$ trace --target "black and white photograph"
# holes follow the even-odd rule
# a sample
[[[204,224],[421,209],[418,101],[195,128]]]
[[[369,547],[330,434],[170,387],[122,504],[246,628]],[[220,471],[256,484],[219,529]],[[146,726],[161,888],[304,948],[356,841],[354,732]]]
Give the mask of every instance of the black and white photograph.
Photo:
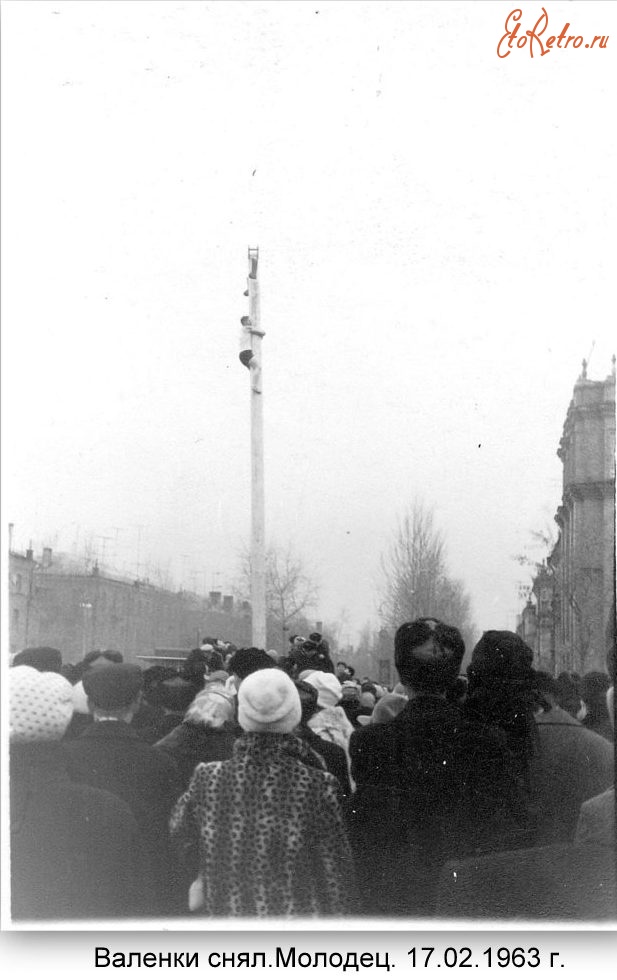
[[[223,935],[234,930],[328,930],[360,943],[363,931],[459,930],[430,961],[408,934],[402,970],[475,965],[487,976],[513,966],[551,971],[538,941],[510,942],[507,930],[614,930],[617,926],[615,807],[615,427],[616,3],[591,2],[261,0],[4,0],[2,7],[2,709],[3,931],[181,931]],[[490,929],[502,937],[487,949],[473,935]]]

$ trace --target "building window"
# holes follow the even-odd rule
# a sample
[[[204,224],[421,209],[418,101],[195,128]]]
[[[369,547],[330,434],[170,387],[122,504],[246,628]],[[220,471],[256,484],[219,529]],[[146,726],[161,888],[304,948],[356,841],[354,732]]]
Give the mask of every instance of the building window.
[[[22,590],[22,575],[18,573],[17,573],[15,577],[15,586],[16,592],[21,594]]]
[[[18,629],[20,621],[20,610],[15,607],[12,611],[12,629]]]

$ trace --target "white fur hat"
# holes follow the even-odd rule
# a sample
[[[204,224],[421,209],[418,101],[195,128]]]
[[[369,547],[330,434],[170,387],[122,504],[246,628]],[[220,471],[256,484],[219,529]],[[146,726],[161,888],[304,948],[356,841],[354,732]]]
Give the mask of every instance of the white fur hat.
[[[340,682],[334,674],[321,671],[315,671],[305,678],[306,682],[315,688],[318,693],[318,705],[322,708],[335,706],[340,702],[342,695],[342,687]]]
[[[29,666],[20,666],[9,669],[9,690],[10,710],[9,729],[11,742],[35,742],[59,740],[63,737],[73,714],[73,691],[69,682],[59,674],[48,672],[43,673]]]
[[[245,731],[289,733],[301,722],[301,705],[299,695],[293,681],[282,670],[274,668],[265,668],[251,674],[243,680],[238,692],[238,722]]]

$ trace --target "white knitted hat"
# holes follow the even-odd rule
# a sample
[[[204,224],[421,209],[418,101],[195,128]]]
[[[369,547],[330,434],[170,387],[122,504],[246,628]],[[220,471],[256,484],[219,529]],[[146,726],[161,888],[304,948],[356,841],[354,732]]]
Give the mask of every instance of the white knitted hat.
[[[254,672],[242,681],[238,693],[238,722],[245,731],[289,733],[301,722],[301,705],[299,695],[293,681],[282,670],[274,668],[266,668]]]
[[[334,674],[315,670],[312,674],[303,679],[317,690],[318,694],[318,705],[322,708],[335,706],[340,702],[342,695],[342,687],[340,682]]]
[[[47,672],[42,673],[28,666],[20,666],[9,669],[9,689],[10,711],[9,729],[11,742],[35,742],[59,740],[64,735],[73,714],[73,691],[69,682],[59,674]]]

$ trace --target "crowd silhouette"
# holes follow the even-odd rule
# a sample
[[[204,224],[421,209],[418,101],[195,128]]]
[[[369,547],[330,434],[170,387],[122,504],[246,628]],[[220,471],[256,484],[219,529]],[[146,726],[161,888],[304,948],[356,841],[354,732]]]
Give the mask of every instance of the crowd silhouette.
[[[78,665],[63,663],[62,652],[50,647],[29,648],[14,656],[9,675],[11,909],[14,920],[226,918],[486,918],[599,920],[617,918],[615,879],[614,707],[615,645],[611,628],[605,671],[554,676],[534,668],[534,654],[517,633],[493,629],[482,634],[463,673],[464,643],[457,627],[423,617],[396,630],[393,654],[399,681],[392,691],[369,677],[357,678],[352,664],[333,663],[327,641],[319,634],[292,638],[287,653],[244,648],[208,636],[178,667],[157,665],[143,669],[113,650],[93,650]]]

